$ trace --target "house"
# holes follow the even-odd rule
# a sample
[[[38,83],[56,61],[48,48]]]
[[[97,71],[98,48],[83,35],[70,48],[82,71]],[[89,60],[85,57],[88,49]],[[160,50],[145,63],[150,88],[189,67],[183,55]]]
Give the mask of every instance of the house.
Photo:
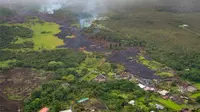
[[[42,108],[39,112],[49,112],[50,109],[46,107]]]
[[[165,90],[161,90],[163,91],[159,91],[157,92],[163,96],[167,95],[169,92]]]
[[[133,75],[127,72],[124,72],[119,75],[116,75],[116,79],[120,79],[131,80],[133,77]]]
[[[155,91],[155,88],[151,87],[145,87],[144,90],[147,91]]]
[[[105,82],[107,79],[108,78],[104,75],[98,75],[94,80],[94,81],[101,82]]]
[[[185,24],[179,25],[180,28],[185,28],[190,26],[186,24]]]
[[[69,110],[64,110],[59,112],[72,112],[72,110],[70,108]]]
[[[192,92],[190,93],[197,91],[197,88],[196,88],[192,86],[188,86],[187,89],[187,91]]]
[[[156,108],[160,110],[163,110],[164,108],[164,106],[157,104],[156,103]]]
[[[169,96],[165,95],[167,96],[163,96],[163,99],[169,99]]]
[[[134,100],[130,100],[132,101],[128,102],[128,104],[133,105],[135,105],[135,101]]]
[[[138,84],[139,87],[143,89],[144,87],[145,89],[145,85],[141,84]]]

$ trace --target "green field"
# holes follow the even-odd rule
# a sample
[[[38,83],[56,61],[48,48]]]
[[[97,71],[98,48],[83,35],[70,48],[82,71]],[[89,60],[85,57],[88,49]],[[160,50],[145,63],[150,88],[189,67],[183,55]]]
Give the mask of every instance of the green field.
[[[166,100],[161,98],[155,98],[156,102],[157,101],[163,105],[169,108],[176,110],[180,110],[186,106],[184,105],[179,105],[174,102],[170,100]]]
[[[54,49],[58,46],[60,46],[64,45],[64,44],[63,40],[60,39],[56,36],[54,36],[60,32],[59,26],[60,27],[59,25],[53,22],[47,22],[39,23],[38,20],[31,20],[27,23],[21,24],[15,24],[13,25],[17,25],[29,28],[33,31],[34,34],[32,38],[26,38],[16,37],[16,42],[15,40],[14,44],[21,44],[28,41],[32,41],[34,44],[34,50],[47,49],[49,50]],[[8,24],[3,24],[6,25]],[[8,25],[10,26],[9,23]]]
[[[200,96],[200,92],[196,93],[195,93],[190,96],[192,98],[196,98]]]
[[[31,28],[34,32],[33,41],[35,45],[34,48],[35,50],[42,49],[53,49],[64,44],[62,40],[55,36],[54,35],[60,32],[59,27],[59,25],[55,23],[44,22],[46,23],[42,24],[37,23],[31,26]],[[50,32],[52,33],[45,34],[41,34],[42,31]]]

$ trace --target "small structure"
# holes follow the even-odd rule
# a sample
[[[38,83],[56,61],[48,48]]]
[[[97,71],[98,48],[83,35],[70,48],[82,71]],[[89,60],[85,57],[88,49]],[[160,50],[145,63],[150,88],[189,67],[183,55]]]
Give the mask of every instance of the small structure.
[[[135,105],[135,101],[134,100],[130,100],[132,101],[128,102],[128,104],[133,105]]]
[[[163,110],[164,108],[164,106],[157,104],[156,103],[156,108],[160,110]]]
[[[198,89],[192,86],[188,86],[187,89],[187,91],[192,92],[198,91],[196,90]]]
[[[98,82],[105,82],[107,79],[105,75],[98,75],[94,80]]]
[[[139,87],[143,89],[144,87],[145,89],[145,85],[141,84],[138,84]]]
[[[46,107],[42,108],[39,112],[49,112],[50,109]]]
[[[116,77],[114,78],[119,79],[131,80],[133,77],[133,75],[127,72],[124,72],[119,75],[114,76]]]
[[[155,88],[151,87],[145,87],[144,90],[147,91],[155,91]]]
[[[166,96],[169,92],[165,90],[161,90],[163,91],[159,91],[157,92],[163,96]]]
[[[64,110],[59,112],[72,112],[72,110],[70,108],[69,110]]]
[[[186,24],[185,24],[179,25],[180,28],[185,28],[190,26]]]
[[[88,98],[84,98],[82,99],[76,102],[81,103],[88,101],[90,99]]]

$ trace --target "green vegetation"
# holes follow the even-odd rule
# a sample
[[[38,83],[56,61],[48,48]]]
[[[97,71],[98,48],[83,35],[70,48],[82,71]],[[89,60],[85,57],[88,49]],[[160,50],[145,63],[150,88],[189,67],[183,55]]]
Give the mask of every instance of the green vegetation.
[[[0,25],[0,32],[1,30],[0,39],[0,49],[3,48],[8,48],[14,45],[11,44],[14,43],[15,40],[19,37],[27,39],[28,37],[28,39],[33,37],[33,31],[30,29],[20,26],[6,26]]]
[[[188,24],[189,26],[187,29],[191,30],[195,32],[198,32],[200,28],[197,24],[200,18],[200,13],[180,13],[160,12],[154,9],[149,8],[134,8],[132,11],[130,7],[120,12],[114,11],[109,15],[110,19],[106,21],[100,21],[100,25],[101,24],[115,31],[128,35],[132,38],[132,37],[136,37],[140,40],[146,42],[145,48],[147,51],[149,56],[154,60],[158,62],[162,63],[171,68],[177,70],[179,75],[184,78],[190,80],[198,82],[200,78],[198,74],[200,74],[199,66],[200,60],[200,47],[199,45],[200,41],[199,36],[186,30],[179,28],[179,25]],[[120,39],[124,39],[124,36],[121,36]],[[118,37],[115,38],[118,39]]]
[[[173,109],[174,110],[180,110],[184,107],[186,106],[184,105],[179,105],[170,100],[166,100],[161,98],[155,98],[155,100],[169,108]]]
[[[32,95],[30,99],[26,100],[25,105],[25,112],[34,111],[36,111],[42,107],[42,104],[47,105],[52,108],[52,110],[58,111],[60,110],[69,108],[70,104],[74,104],[70,102],[75,102],[83,98],[88,98],[92,96],[95,96],[100,99],[105,103],[106,103],[111,110],[112,111],[119,110],[122,108],[121,105],[124,101],[128,101],[135,97],[136,98],[142,95],[144,92],[137,87],[134,83],[127,81],[122,81],[124,80],[120,81],[113,81],[100,84],[96,83],[82,82],[76,82],[67,86],[59,86],[66,83],[61,81],[56,81],[50,82],[47,84],[42,85],[42,87],[35,91]],[[128,94],[132,94],[133,96],[128,98],[119,96],[113,95],[113,91],[116,91],[123,92],[125,96],[128,92]],[[62,106],[65,105],[64,107]]]
[[[13,60],[0,61],[0,70],[7,70],[13,68],[13,64],[17,62],[16,61],[15,59]]]
[[[73,35],[69,36],[66,36],[66,38],[75,38],[75,36]]]
[[[57,24],[52,22],[44,22],[40,20],[36,19],[29,19],[27,23],[10,25],[3,26],[5,25],[0,25],[0,30],[4,33],[1,33],[0,38],[0,40],[2,40],[0,44],[0,47],[16,49],[17,48],[30,48],[36,50],[47,49],[49,50],[54,49],[58,46],[60,46],[64,44],[62,40],[55,36],[57,34],[60,32],[59,27],[61,27]],[[10,45],[10,47],[7,46]]]
[[[198,92],[193,94],[189,97],[193,98],[196,98],[200,96],[200,92]]]
[[[4,51],[0,51],[2,54],[0,57],[0,62],[2,61],[6,61],[11,59],[13,60],[17,60],[15,64],[11,63],[9,63],[9,66],[22,67],[34,68],[38,69],[53,70],[51,71],[56,70],[62,68],[66,68],[75,67],[79,65],[81,61],[85,60],[84,59],[84,54],[82,53],[69,50],[65,49],[56,49],[58,50],[42,51],[30,51],[26,52],[20,51],[12,51],[8,50]]]
[[[34,33],[33,40],[34,44],[34,48],[35,50],[42,49],[53,49],[64,44],[62,40],[58,39],[59,38],[54,35],[57,34],[60,32],[59,27],[59,25],[55,23],[46,22],[42,24],[37,23],[32,25],[31,25],[30,29],[32,29]],[[49,33],[41,33],[45,31],[46,32],[51,32]],[[42,31],[41,30],[42,28]]]
[[[160,63],[153,60],[149,60],[145,58],[145,57],[140,54],[138,57],[138,61],[149,68],[154,71],[156,71],[156,75],[166,78],[164,77],[173,77],[174,76],[173,71],[173,70]]]

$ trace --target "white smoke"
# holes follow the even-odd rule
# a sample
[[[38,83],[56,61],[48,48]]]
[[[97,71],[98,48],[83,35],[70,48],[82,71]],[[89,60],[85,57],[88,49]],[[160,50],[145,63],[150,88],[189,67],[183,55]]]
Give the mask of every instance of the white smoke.
[[[48,2],[43,4],[41,7],[40,11],[42,12],[46,12],[50,14],[54,14],[54,11],[58,10],[62,8],[62,4],[58,1],[60,0],[51,0]]]

